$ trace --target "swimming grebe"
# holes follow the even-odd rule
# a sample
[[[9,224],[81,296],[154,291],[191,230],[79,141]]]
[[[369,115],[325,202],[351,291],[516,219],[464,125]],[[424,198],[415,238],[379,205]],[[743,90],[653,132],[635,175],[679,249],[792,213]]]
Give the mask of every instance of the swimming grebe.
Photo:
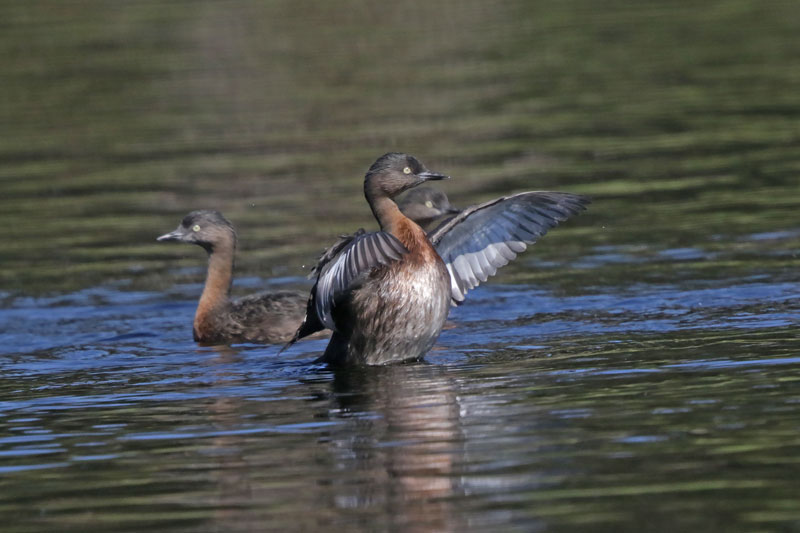
[[[342,239],[322,256],[315,270],[316,282],[311,292],[304,321],[286,348],[298,339],[327,327],[335,331],[320,361],[332,364],[384,364],[420,359],[435,342],[446,320],[450,305],[460,305],[468,291],[487,279],[554,226],[585,209],[590,199],[576,194],[552,192],[527,192],[501,198],[470,207],[441,225],[426,236],[420,227],[402,214],[392,198],[404,190],[432,179],[442,179],[446,176],[429,171],[413,156],[390,152],[378,159],[367,172],[364,184],[365,196],[382,231],[370,233],[360,232],[348,239]]]
[[[413,156],[391,152],[378,159],[367,172],[364,183],[365,197],[382,231],[368,233],[360,231],[348,241],[344,239],[324,254],[318,266],[316,282],[311,292],[305,319],[290,343],[324,328],[333,329],[333,334],[321,360],[333,364],[383,364],[421,358],[432,346],[440,332],[449,312],[449,275],[447,269],[419,226],[401,212],[392,198],[404,191],[430,180],[440,180],[448,177],[429,170]]]
[[[186,215],[176,230],[158,237],[156,241],[177,241],[200,245],[208,254],[209,262],[206,283],[195,314],[193,326],[194,341],[207,344],[252,343],[281,343],[290,339],[305,315],[307,295],[301,292],[286,290],[253,294],[233,301],[229,297],[232,280],[237,239],[234,227],[221,213],[211,210],[197,210]]]

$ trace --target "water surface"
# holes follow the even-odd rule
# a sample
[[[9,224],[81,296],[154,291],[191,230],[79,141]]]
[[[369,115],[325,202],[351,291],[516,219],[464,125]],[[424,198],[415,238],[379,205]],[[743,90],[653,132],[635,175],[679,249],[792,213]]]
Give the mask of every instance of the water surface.
[[[306,2],[39,2],[0,5],[0,222],[6,230],[0,252],[0,509],[5,531],[238,531],[344,529],[352,531],[800,531],[800,370],[798,256],[800,245],[800,60],[796,2],[558,2],[409,2],[391,5],[357,0],[332,5]],[[466,299],[423,364],[335,371],[313,363],[325,341],[304,341],[280,356],[276,346],[200,347],[191,341],[191,319],[205,272],[201,249],[154,242],[192,208],[217,208],[238,226],[240,239],[234,292],[307,287],[308,264],[337,234],[375,225],[361,194],[362,173],[387,150],[404,150],[454,178],[442,186],[460,206],[523,190],[562,190],[593,195],[590,210],[558,228]]]

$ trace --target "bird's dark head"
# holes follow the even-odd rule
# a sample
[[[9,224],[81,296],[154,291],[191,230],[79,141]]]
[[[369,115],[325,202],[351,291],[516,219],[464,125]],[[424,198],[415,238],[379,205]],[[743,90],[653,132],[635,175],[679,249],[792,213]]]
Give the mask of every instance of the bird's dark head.
[[[458,214],[460,210],[451,205],[447,196],[445,193],[432,187],[424,186],[410,190],[398,204],[401,211],[407,216],[423,227],[434,220],[444,216]]]
[[[176,230],[158,237],[156,241],[176,241],[196,244],[204,248],[208,253],[212,253],[221,246],[236,246],[236,235],[233,225],[219,211],[209,210],[198,210],[191,212],[184,217]]]
[[[431,171],[424,166],[418,159],[410,155],[395,152],[383,155],[372,164],[365,177],[364,187],[366,198],[373,198],[379,196],[387,196],[391,198],[406,190],[432,180],[449,179],[446,175]]]

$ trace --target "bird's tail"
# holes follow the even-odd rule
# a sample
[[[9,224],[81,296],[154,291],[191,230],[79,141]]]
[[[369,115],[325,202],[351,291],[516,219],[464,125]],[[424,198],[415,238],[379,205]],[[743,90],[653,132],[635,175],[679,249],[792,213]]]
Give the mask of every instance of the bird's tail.
[[[316,332],[324,330],[325,326],[320,322],[313,308],[313,304],[309,300],[309,307],[301,324],[291,339],[279,350],[278,355],[290,347],[296,342],[301,339]]]

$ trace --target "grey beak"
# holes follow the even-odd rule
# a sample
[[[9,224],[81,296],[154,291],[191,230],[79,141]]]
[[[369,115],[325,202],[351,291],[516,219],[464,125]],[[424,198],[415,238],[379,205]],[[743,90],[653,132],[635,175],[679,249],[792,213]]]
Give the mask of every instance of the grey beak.
[[[160,242],[171,241],[178,241],[183,240],[184,233],[180,227],[172,232],[159,236],[156,240]]]
[[[449,179],[451,177],[446,175],[432,171],[426,170],[416,175],[421,178],[425,181]]]

